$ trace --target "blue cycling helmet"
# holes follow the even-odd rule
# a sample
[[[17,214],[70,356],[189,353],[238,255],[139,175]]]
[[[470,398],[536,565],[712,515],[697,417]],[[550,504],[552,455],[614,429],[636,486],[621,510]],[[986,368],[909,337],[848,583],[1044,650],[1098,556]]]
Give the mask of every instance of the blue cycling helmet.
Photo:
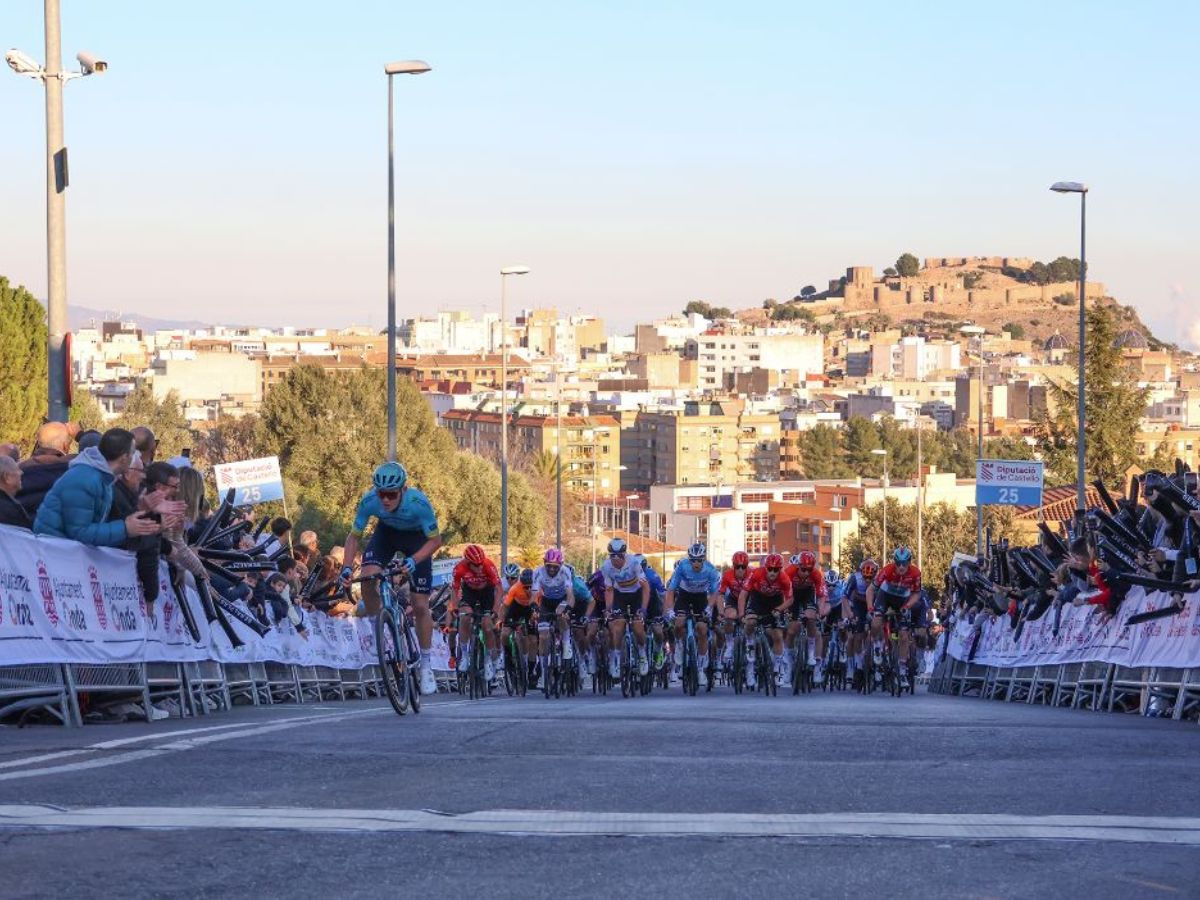
[[[840,574],[838,571],[831,568],[825,572],[825,582],[828,588],[837,588],[841,583],[842,579]]]
[[[896,548],[893,553],[893,560],[898,564],[906,564],[912,562],[912,550],[908,547],[903,545]]]
[[[504,566],[503,575],[510,582],[514,582],[519,579],[521,572],[521,568],[516,562],[511,562]]]
[[[689,560],[696,561],[702,561],[706,558],[707,552],[706,545],[702,542],[695,542],[689,547],[687,555]]]
[[[374,487],[378,490],[401,490],[407,485],[408,475],[404,466],[397,462],[390,461],[382,464],[376,468],[373,477]]]

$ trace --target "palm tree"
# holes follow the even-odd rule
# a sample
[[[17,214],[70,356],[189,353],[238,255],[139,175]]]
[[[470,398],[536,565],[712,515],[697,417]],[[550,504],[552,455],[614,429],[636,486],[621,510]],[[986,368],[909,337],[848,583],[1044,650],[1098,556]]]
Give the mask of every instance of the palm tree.
[[[549,481],[556,479],[558,475],[559,463],[557,455],[553,451],[545,450],[531,458],[529,462],[529,471],[542,480]]]

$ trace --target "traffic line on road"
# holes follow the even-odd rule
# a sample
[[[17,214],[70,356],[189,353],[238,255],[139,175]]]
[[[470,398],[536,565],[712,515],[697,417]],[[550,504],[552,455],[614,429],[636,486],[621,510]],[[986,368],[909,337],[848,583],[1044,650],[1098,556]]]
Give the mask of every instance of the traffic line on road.
[[[992,814],[837,813],[795,814],[683,813],[613,813],[582,811],[491,810],[452,815],[426,810],[199,807],[123,807],[65,808],[43,805],[0,805],[0,828],[135,829],[233,829],[363,833],[416,832],[564,837],[595,836],[654,837],[896,838],[904,839],[1021,841],[1026,840],[1087,841],[1200,846],[1200,818],[1119,816],[1029,816]]]
[[[297,716],[259,724],[243,723],[173,731],[93,744],[88,747],[14,760],[6,761],[4,767],[36,766],[40,763],[77,755],[98,753],[137,741],[160,740],[166,742],[154,747],[129,751],[87,760],[37,768],[24,768],[19,771],[0,772],[0,782],[114,766],[167,754],[195,749],[212,743],[262,735],[307,725],[337,721],[360,716],[386,713],[394,715],[389,705],[370,709],[349,711],[320,715]],[[182,735],[198,735],[181,739]]]

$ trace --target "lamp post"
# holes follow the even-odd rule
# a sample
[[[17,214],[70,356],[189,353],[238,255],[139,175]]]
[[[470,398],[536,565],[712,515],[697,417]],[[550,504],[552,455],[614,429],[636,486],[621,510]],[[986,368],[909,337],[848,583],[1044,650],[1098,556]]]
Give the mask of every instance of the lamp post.
[[[525,266],[508,266],[500,270],[501,282],[501,306],[500,310],[501,342],[501,509],[501,557],[502,567],[508,563],[508,414],[507,391],[508,342],[506,304],[506,282],[508,277],[528,274],[530,270]]]
[[[960,328],[960,333],[976,338],[978,357],[978,377],[977,398],[978,417],[977,432],[977,461],[984,459],[984,443],[983,439],[984,423],[984,371],[983,338],[986,330],[980,326],[966,325]],[[983,554],[983,514],[982,505],[976,500],[976,519],[977,528],[976,553],[977,557]]]
[[[562,548],[562,446],[561,442],[562,428],[561,399],[561,374],[560,365],[557,361],[555,366],[556,430],[555,436],[556,446],[556,546]]]
[[[669,533],[673,527],[673,523],[666,522],[664,517],[662,556],[662,567],[665,578],[667,571],[667,540]]]
[[[641,499],[639,494],[626,495],[625,502],[626,507],[625,528],[628,535],[632,536],[631,523],[631,501]]]
[[[918,569],[923,569],[923,505],[924,483],[922,444],[923,425],[922,418],[918,413],[917,420],[917,561]]]
[[[60,0],[44,0],[45,66],[40,65],[21,50],[13,49],[6,54],[6,62],[15,73],[41,81],[45,90],[46,134],[46,230],[47,252],[48,393],[47,420],[65,422],[68,416],[70,390],[67,353],[65,345],[68,326],[66,276],[66,255],[65,192],[69,182],[67,150],[64,144],[63,87],[68,80],[105,72],[109,64],[87,52],[77,53],[80,71],[63,71],[61,61],[61,29]]]
[[[1078,337],[1077,431],[1077,455],[1076,515],[1078,532],[1082,535],[1085,522],[1086,507],[1085,462],[1086,442],[1085,423],[1086,419],[1085,399],[1086,279],[1086,206],[1087,186],[1077,182],[1056,182],[1049,189],[1057,193],[1077,193],[1080,197],[1080,257],[1079,280]]]
[[[431,67],[425,62],[418,60],[405,60],[384,64],[388,87],[388,167],[387,290],[388,294],[387,357],[387,402],[388,460],[395,461],[397,456],[395,360],[396,352],[395,255],[395,196],[394,173],[394,97],[393,76],[400,74],[417,75],[430,71]]]
[[[888,471],[887,464],[888,450],[881,448],[871,450],[872,455],[883,456],[883,479],[882,483],[883,491],[882,547],[881,562],[882,566],[887,556],[887,529]]]

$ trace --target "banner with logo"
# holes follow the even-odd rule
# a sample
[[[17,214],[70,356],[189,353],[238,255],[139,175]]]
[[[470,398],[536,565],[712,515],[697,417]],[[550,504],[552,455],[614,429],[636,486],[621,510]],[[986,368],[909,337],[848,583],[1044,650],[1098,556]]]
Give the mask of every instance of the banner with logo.
[[[1056,635],[1052,608],[1037,621],[1026,623],[1018,641],[1007,617],[958,623],[949,639],[949,656],[983,665],[1005,667],[1062,664],[1080,662],[1101,662],[1136,668],[1151,666],[1181,668],[1200,667],[1200,594],[1188,595],[1185,610],[1174,616],[1130,626],[1125,623],[1134,614],[1159,608],[1171,602],[1169,596],[1156,592],[1147,595],[1141,587],[1129,591],[1116,616],[1107,616],[1099,606],[1064,606]]]

